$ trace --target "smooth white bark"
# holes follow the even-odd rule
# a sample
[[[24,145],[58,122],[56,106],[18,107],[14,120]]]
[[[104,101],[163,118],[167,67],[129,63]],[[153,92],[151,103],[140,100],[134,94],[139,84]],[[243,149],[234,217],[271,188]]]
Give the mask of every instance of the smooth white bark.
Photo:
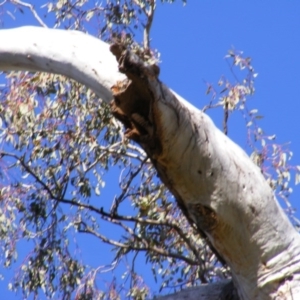
[[[220,282],[209,284],[205,284],[200,287],[198,287],[188,288],[179,292],[172,294],[171,294],[164,296],[156,297],[155,300],[196,300],[194,299],[201,300],[220,300],[220,295],[221,295],[225,285],[228,284],[228,280]]]
[[[212,210],[215,223],[206,232],[214,246],[224,258],[231,268],[234,281],[241,299],[300,299],[300,238],[279,205],[258,167],[254,165],[243,150],[217,129],[209,117],[197,109],[156,80],[151,78],[149,85],[156,100],[154,117],[159,130],[159,138],[162,145],[162,152],[154,158],[172,190],[182,199],[196,223],[198,222],[194,204],[199,204]],[[0,31],[0,70],[23,70],[44,71],[62,74],[74,79],[86,85],[105,101],[109,101],[113,98],[110,89],[117,81],[125,79],[125,75],[119,73],[116,61],[110,52],[108,45],[95,38],[79,32],[29,27]]]
[[[249,158],[243,150],[220,131],[213,123],[209,117],[197,109],[187,104],[178,95],[176,100],[170,95],[166,105],[160,102],[162,116],[161,120],[165,138],[169,148],[165,150],[166,157],[162,159],[161,164],[166,166],[167,176],[187,205],[199,203],[213,209],[217,216],[216,227],[210,232],[206,232],[214,246],[225,259],[231,268],[234,282],[238,288],[239,296],[243,299],[275,299],[281,295],[285,295],[289,299],[300,299],[300,237],[277,202],[271,189],[264,178],[260,170]],[[180,112],[181,119],[178,127],[169,125],[176,125],[177,116],[164,112],[173,105],[174,111]],[[290,274],[294,274],[290,280],[285,280]],[[189,212],[193,214],[194,205]]]
[[[116,60],[109,50],[109,45],[96,38],[78,31],[57,30],[38,27],[25,26],[15,29],[4,29],[0,30],[0,70],[4,71],[15,70],[42,71],[64,75],[73,79],[85,85],[93,90],[99,97],[108,103],[112,98],[112,94],[110,89],[117,80],[122,80],[126,77],[118,71],[118,65]]]

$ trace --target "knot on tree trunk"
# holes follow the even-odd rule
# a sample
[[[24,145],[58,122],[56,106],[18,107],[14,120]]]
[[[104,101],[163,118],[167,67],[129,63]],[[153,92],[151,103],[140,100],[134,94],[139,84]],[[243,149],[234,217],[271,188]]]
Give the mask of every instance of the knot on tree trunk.
[[[214,210],[210,208],[199,203],[194,204],[190,202],[187,206],[190,215],[197,227],[207,233],[211,233],[215,229],[218,224],[218,219],[217,215],[214,211]]]
[[[111,52],[116,56],[119,64],[119,71],[127,75],[127,80],[117,82],[111,89],[114,97],[111,103],[112,114],[123,123],[126,129],[125,136],[141,144],[148,154],[152,157],[161,153],[161,144],[158,138],[158,129],[154,121],[154,116],[155,112],[154,103],[156,100],[149,86],[149,81],[158,81],[157,77],[159,73],[159,68],[155,65],[150,65],[144,62],[136,55],[119,44],[113,44],[110,48]]]

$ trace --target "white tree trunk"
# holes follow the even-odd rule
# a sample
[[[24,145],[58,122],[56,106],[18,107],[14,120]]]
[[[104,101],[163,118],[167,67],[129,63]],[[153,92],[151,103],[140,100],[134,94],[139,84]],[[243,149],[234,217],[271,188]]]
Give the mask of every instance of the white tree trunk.
[[[196,287],[188,288],[179,292],[172,294],[155,298],[155,300],[196,300],[194,299],[199,300],[197,299],[204,300],[221,300],[225,299],[227,300],[231,300],[231,298],[225,298],[223,295],[225,294],[223,292],[226,285],[230,284],[230,280],[224,280],[224,281],[208,284],[204,284],[199,287]]]
[[[74,79],[90,88],[100,97],[107,102],[112,101],[112,95],[111,88],[118,80],[122,80],[126,78],[124,75],[118,72],[118,64],[115,58],[109,50],[109,45],[96,38],[78,31],[72,31],[48,29],[39,27],[26,26],[15,29],[10,29],[0,30],[0,71],[20,70],[33,71],[42,71],[64,75]]]
[[[207,115],[197,109],[162,84],[157,78],[157,70],[143,63],[136,57],[126,52],[118,53],[118,49],[112,49],[119,60],[120,68],[125,75],[118,72],[118,64],[108,45],[93,37],[79,32],[30,27],[0,30],[0,70],[26,70],[51,72],[65,75],[82,83],[93,90],[99,97],[108,102],[114,98],[113,113],[127,125],[127,136],[139,142],[151,158],[162,179],[191,218],[207,235],[213,245],[225,260],[232,270],[234,284],[241,299],[300,299],[300,237],[279,205],[258,167],[254,165],[245,152],[218,129]],[[139,101],[143,102],[142,108]]]

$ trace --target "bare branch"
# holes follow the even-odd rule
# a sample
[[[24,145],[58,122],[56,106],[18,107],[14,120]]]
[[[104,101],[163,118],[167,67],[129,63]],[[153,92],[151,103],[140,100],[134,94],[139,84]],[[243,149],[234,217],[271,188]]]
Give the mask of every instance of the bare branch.
[[[79,227],[78,231],[82,233],[87,233],[91,234],[95,236],[104,242],[111,245],[121,248],[138,251],[150,251],[162,256],[167,257],[169,257],[182,260],[191,265],[197,265],[199,264],[195,261],[187,257],[181,255],[177,253],[170,252],[163,249],[154,245],[149,245],[145,240],[141,240],[144,245],[145,246],[137,246],[130,244],[126,244],[110,239],[103,235],[97,232],[96,232],[91,228],[82,222],[79,223],[85,226],[82,228]]]
[[[112,215],[116,214],[118,209],[119,204],[123,201],[124,197],[126,194],[131,184],[135,177],[139,174],[141,170],[148,158],[145,158],[144,160],[137,169],[137,170],[130,175],[130,177],[125,186],[122,190],[121,196],[120,194],[117,198],[115,198],[111,208],[111,211]]]
[[[42,20],[39,16],[34,8],[34,6],[33,5],[26,2],[25,2],[18,0],[11,0],[9,1],[13,4],[16,4],[22,6],[23,6],[30,9],[35,18],[42,27],[48,28],[48,27]]]
[[[147,11],[146,5],[138,0],[133,0],[134,3],[142,10],[145,15],[147,20],[145,26],[144,24],[144,28],[143,45],[145,50],[149,51],[150,49],[150,32],[154,16],[155,8],[156,4],[156,0],[150,0],[149,3],[149,7]]]
[[[150,3],[149,9],[146,13],[147,17],[147,21],[144,28],[144,49],[150,51],[150,32],[154,16],[155,8],[155,0],[151,0]]]

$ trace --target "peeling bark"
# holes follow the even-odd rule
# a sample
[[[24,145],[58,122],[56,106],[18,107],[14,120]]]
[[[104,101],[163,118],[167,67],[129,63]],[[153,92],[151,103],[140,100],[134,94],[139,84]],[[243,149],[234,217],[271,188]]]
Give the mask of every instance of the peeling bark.
[[[111,48],[118,60],[119,66],[110,52],[108,45],[84,33],[28,27],[11,30],[0,30],[0,70],[18,70],[45,71],[66,75],[84,84],[95,91],[99,97],[108,102],[114,97],[112,104],[113,114],[125,124],[127,137],[139,143],[149,155],[163,182],[167,185],[190,220],[209,238],[210,242],[231,268],[234,284],[240,299],[300,299],[300,238],[276,200],[271,189],[259,170],[241,148],[234,143],[217,128],[208,116],[191,105],[159,81],[157,67],[148,65],[122,47],[116,45]]]

